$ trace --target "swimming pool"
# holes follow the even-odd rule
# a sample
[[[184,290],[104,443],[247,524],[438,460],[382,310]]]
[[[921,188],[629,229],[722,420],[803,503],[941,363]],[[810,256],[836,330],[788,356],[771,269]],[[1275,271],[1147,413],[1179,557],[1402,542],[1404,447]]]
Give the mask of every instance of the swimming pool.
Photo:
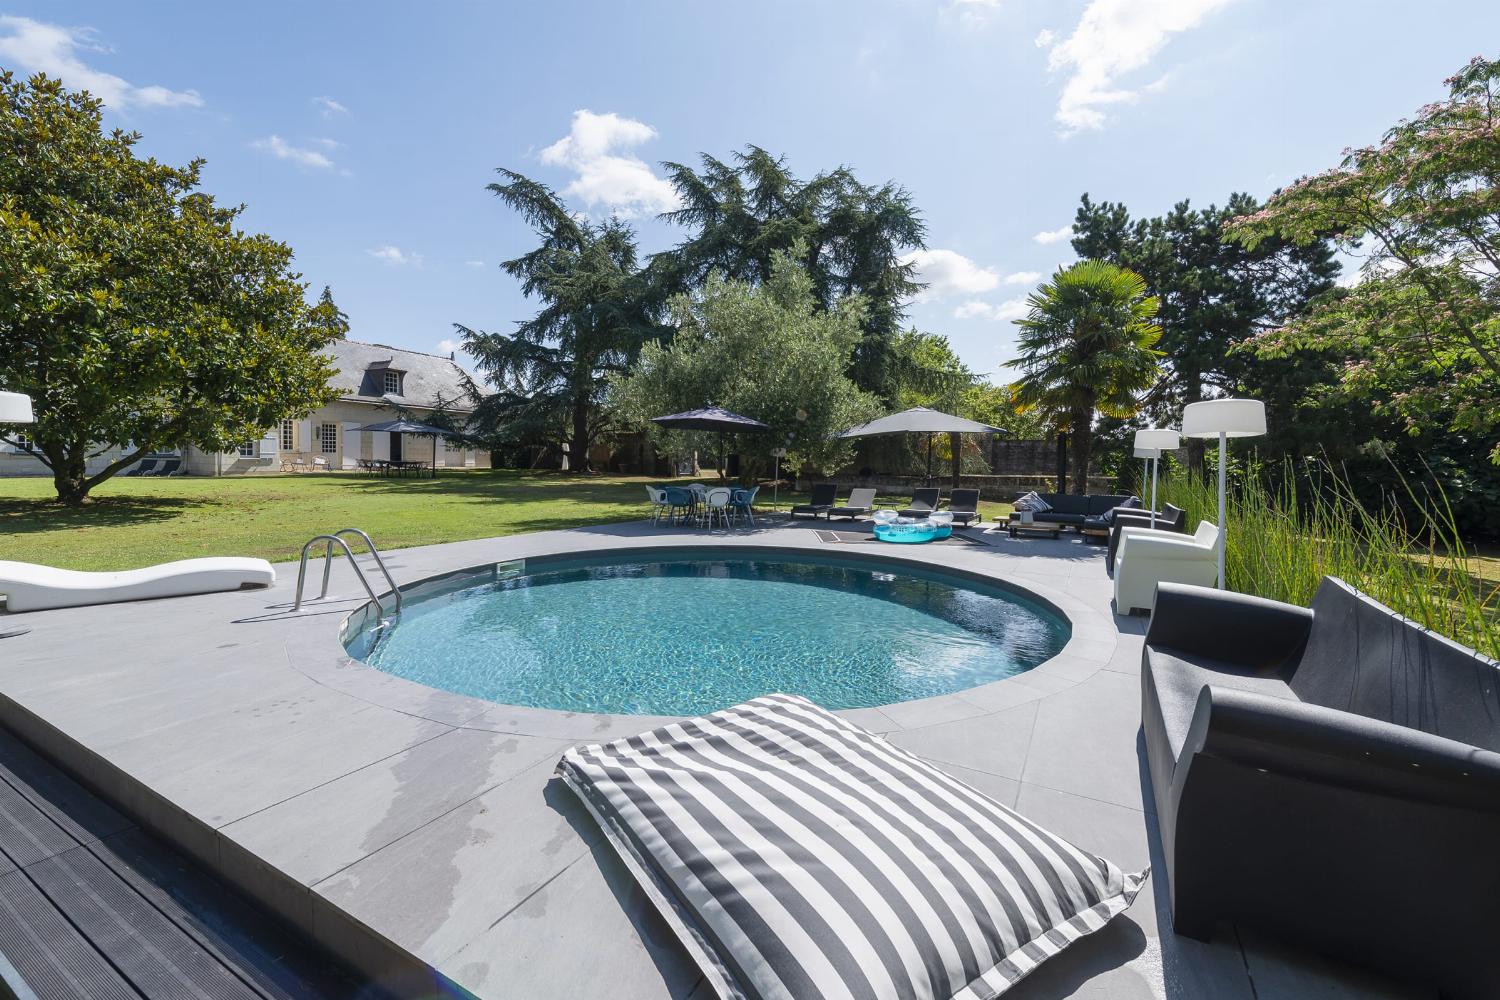
[[[351,655],[382,671],[428,686],[506,704],[594,713],[680,715],[703,714],[771,691],[801,694],[831,709],[869,707],[957,691],[1020,673],[1057,654],[1071,635],[1066,620],[1044,605],[1005,589],[911,566],[808,556],[713,554],[619,554],[613,561],[582,559],[490,566],[406,589],[404,610],[384,629],[352,621],[344,642]]]

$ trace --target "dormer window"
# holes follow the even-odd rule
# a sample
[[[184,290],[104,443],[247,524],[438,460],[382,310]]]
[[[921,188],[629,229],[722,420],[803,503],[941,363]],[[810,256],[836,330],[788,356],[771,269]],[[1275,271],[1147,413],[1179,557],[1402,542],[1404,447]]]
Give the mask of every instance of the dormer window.
[[[387,395],[402,395],[402,373],[398,371],[388,369],[382,373],[383,383],[383,393]]]

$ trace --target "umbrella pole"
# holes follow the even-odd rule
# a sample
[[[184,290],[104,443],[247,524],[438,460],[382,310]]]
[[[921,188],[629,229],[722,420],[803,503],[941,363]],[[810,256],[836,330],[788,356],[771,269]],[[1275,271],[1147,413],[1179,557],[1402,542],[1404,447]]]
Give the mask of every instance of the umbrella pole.
[[[928,432],[927,451],[926,481],[926,485],[930,487],[932,476],[931,467],[932,469],[932,443],[933,437],[932,432]]]

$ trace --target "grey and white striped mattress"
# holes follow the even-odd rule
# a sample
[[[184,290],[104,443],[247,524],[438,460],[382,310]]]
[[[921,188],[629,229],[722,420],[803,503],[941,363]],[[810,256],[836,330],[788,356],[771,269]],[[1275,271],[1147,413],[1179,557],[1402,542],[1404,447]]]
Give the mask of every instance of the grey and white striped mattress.
[[[574,789],[722,997],[802,1000],[996,997],[1046,959],[1128,907],[1145,879],[1077,848],[919,758],[797,696],[772,695],[616,742],[569,749],[557,772]]]

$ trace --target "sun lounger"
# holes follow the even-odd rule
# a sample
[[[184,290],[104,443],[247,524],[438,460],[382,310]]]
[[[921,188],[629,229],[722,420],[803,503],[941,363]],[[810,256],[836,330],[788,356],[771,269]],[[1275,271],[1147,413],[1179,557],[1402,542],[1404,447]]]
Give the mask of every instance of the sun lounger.
[[[815,484],[811,489],[810,503],[793,506],[791,510],[791,515],[810,514],[815,517],[821,515],[826,516],[836,502],[837,488],[835,484]]]
[[[157,458],[148,458],[143,460],[134,468],[122,474],[127,477],[146,476],[153,475],[156,468],[159,463]]]
[[[0,594],[4,594],[8,612],[23,612],[196,594],[268,586],[276,581],[273,566],[263,559],[232,557],[212,557],[183,560],[123,572],[82,572],[20,562],[0,561]]]
[[[941,490],[937,488],[916,488],[913,493],[913,499],[911,505],[899,512],[901,516],[912,517],[922,517],[936,510],[940,503]]]
[[[852,519],[873,513],[877,490],[873,488],[854,488],[851,492],[847,501],[844,505],[832,507],[827,513],[829,520],[836,516],[845,517]]]
[[[955,521],[966,527],[971,523],[982,522],[982,517],[977,510],[980,490],[975,489],[954,489],[947,509]]]
[[[168,477],[178,475],[182,462],[181,458],[168,458],[162,468],[152,473],[146,473],[149,475]]]

